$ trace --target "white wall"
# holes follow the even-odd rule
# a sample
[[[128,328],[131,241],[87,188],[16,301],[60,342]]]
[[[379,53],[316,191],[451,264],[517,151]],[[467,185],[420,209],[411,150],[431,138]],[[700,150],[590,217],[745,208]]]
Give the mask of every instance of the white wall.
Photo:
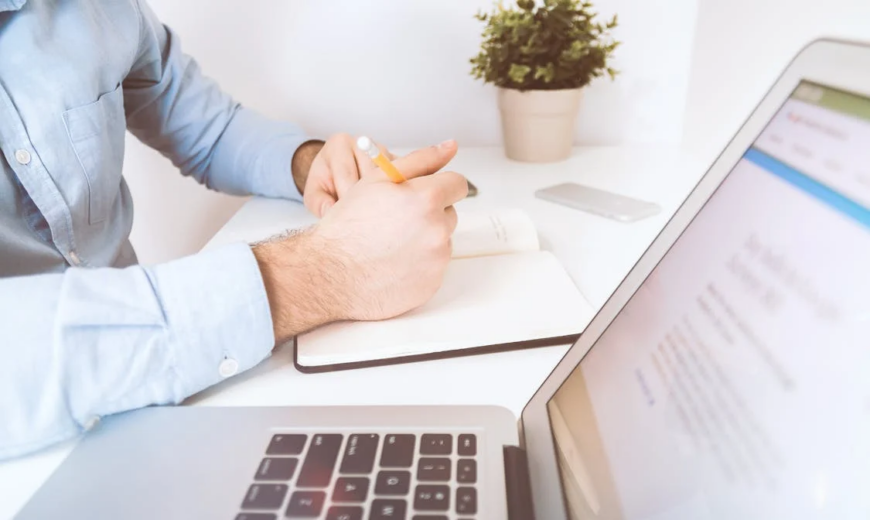
[[[414,147],[456,137],[463,146],[499,144],[501,136],[493,88],[480,85],[469,76],[469,58],[477,51],[481,26],[472,16],[479,8],[490,9],[491,0],[248,0],[149,0],[156,13],[181,36],[183,48],[198,59],[204,70],[244,104],[277,118],[287,118],[301,123],[312,135],[326,136],[335,132],[366,133],[393,147]],[[617,11],[621,24],[616,36],[623,41],[615,65],[624,72],[614,84],[603,80],[590,86],[577,126],[578,143],[679,142],[682,135],[683,111],[687,89],[696,0],[597,0],[596,4],[604,16]],[[129,138],[125,172],[137,207],[132,239],[143,263],[162,261],[197,251],[240,205],[241,200],[210,193],[176,174],[169,163]]]
[[[870,41],[870,0],[704,0],[698,4],[697,28],[684,127],[686,146],[712,158],[733,135],[789,62],[806,43],[819,36],[829,36]]]

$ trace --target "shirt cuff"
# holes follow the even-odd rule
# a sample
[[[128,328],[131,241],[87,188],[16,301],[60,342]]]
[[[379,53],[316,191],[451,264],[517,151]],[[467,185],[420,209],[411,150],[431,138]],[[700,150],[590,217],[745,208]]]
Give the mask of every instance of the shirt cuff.
[[[222,135],[210,162],[218,174],[210,177],[214,188],[232,193],[238,189],[253,195],[298,200],[302,198],[295,184],[291,170],[292,159],[299,146],[310,139],[300,127],[288,122],[271,120],[249,109],[239,107]],[[238,186],[221,186],[228,181]]]
[[[269,356],[275,343],[269,302],[258,264],[250,247],[245,244],[233,244],[152,268],[152,275],[161,296],[168,329],[174,337],[171,343],[172,366],[177,377],[172,394],[180,400],[220,381],[225,378],[253,367]]]

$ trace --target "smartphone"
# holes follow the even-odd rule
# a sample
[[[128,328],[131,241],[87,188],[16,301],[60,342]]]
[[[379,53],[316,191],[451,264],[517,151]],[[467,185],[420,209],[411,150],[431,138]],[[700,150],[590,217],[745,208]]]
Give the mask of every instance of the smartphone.
[[[573,183],[565,183],[539,190],[534,194],[538,198],[619,221],[626,222],[636,221],[659,213],[662,209],[657,204]]]

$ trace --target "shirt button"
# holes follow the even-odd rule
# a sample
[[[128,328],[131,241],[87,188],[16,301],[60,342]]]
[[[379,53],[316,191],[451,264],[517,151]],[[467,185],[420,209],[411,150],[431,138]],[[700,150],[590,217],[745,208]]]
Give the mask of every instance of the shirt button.
[[[28,165],[31,161],[31,154],[27,150],[23,149],[18,149],[20,150],[16,150],[14,154],[16,161],[22,165]]]
[[[237,373],[239,368],[238,363],[235,359],[231,358],[226,358],[219,364],[219,373],[221,377],[225,378],[233,376]]]
[[[75,266],[77,266],[81,264],[81,260],[80,258],[75,251],[70,251],[69,256],[71,263]]]
[[[93,429],[99,422],[101,417],[97,416],[91,416],[86,422],[84,426],[85,430],[89,431]]]

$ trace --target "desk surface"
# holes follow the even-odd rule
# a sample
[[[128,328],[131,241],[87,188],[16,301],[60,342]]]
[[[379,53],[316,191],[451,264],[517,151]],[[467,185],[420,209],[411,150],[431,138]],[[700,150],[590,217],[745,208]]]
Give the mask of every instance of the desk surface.
[[[600,308],[702,175],[704,166],[675,147],[589,147],[576,149],[570,160],[559,164],[531,165],[507,161],[499,148],[462,149],[450,167],[467,175],[481,190],[478,196],[459,203],[458,209],[522,208],[530,214],[539,232],[542,248],[555,252],[592,306]],[[505,406],[518,416],[527,401],[568,349],[568,345],[528,350],[320,374],[302,374],[294,370],[290,348],[281,348],[269,359],[257,367],[188,399],[186,405],[297,405],[436,404],[491,404]],[[664,210],[656,216],[628,225],[538,200],[532,194],[538,189],[568,180],[658,203]],[[251,198],[206,247],[237,241],[254,241],[291,228],[315,222],[298,203]],[[32,456],[0,464],[0,519],[13,516],[74,447],[74,440]]]

